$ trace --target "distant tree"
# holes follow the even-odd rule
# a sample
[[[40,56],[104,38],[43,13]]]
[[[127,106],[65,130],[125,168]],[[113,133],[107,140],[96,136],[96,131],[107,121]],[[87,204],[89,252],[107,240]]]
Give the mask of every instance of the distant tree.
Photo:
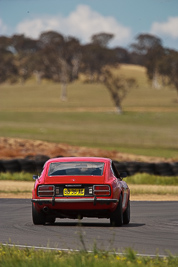
[[[164,49],[164,55],[161,61],[160,62],[158,70],[160,75],[164,78],[164,83],[166,83],[170,85],[173,85],[176,90],[177,94],[177,103],[178,101],[178,51],[176,51],[172,49]]]
[[[90,82],[98,81],[100,76],[102,72],[102,68],[106,63],[105,56],[106,54],[104,53],[105,49],[106,48],[102,48],[98,45],[94,44],[87,44],[82,47],[82,64],[81,71],[87,76],[87,80]]]
[[[71,72],[72,78],[72,80],[77,79],[78,77],[79,72],[80,68],[81,61],[82,55],[82,50],[81,45],[78,39],[70,36],[66,38],[67,54],[68,52],[69,57],[68,61],[70,62],[72,69],[72,74]]]
[[[117,47],[113,49],[113,52],[115,56],[115,60],[120,64],[120,63],[124,63],[128,64],[131,63],[131,58],[129,53],[125,48],[119,47]]]
[[[132,51],[129,53],[130,59],[130,64],[140,65],[141,66],[145,66],[145,59],[143,55],[141,55],[134,51]]]
[[[39,50],[36,51],[36,53],[32,54],[30,59],[28,63],[28,66],[30,70],[31,74],[34,74],[36,78],[37,83],[40,84],[43,77],[44,78],[47,72],[48,73],[49,68],[44,59],[44,51],[39,49]]]
[[[17,67],[15,63],[15,58],[12,49],[11,45],[11,41],[10,37],[0,36],[0,75],[0,83],[7,81],[14,82],[17,80],[18,75],[18,71]]]
[[[132,87],[136,85],[136,83],[135,79],[131,78],[126,79],[118,76],[113,75],[113,74],[110,70],[106,69],[103,72],[103,82],[106,87],[108,90],[115,105],[117,109],[117,111],[120,115],[122,112],[122,108],[121,104],[124,99],[127,95],[129,91]]]
[[[5,53],[0,50],[0,59],[1,57],[0,64],[0,83],[7,81],[11,82],[12,83],[16,82],[18,79],[18,70],[16,65],[14,61],[15,61],[14,58],[13,54],[9,52],[10,53]]]
[[[38,55],[41,59],[43,63],[44,76],[49,79],[51,79],[57,82],[60,82],[60,64],[59,59],[61,58],[61,54],[63,53],[64,42],[64,38],[61,34],[54,31],[48,31],[41,33],[41,34],[38,41],[38,44],[40,48],[40,52]],[[39,70],[41,71],[40,67]]]
[[[97,33],[99,34],[95,34],[91,36],[91,42],[96,45],[98,45],[102,47],[107,47],[110,41],[113,39],[114,35],[110,33]]]
[[[31,61],[33,56],[36,52],[38,49],[37,45],[37,41],[30,38],[28,38],[23,35],[13,35],[11,38],[11,47],[13,51],[14,57],[15,55],[16,65],[18,69],[18,75],[22,83],[23,83],[32,75],[32,71],[30,67]]]
[[[78,40],[74,37],[70,37],[66,38],[59,33],[53,31],[49,31],[41,34],[39,39],[39,43],[42,50],[41,54],[44,65],[45,66],[42,71],[44,72],[45,77],[49,78],[56,82],[61,82],[61,100],[67,100],[67,84],[77,78],[78,76],[80,56],[80,44]]]
[[[73,37],[67,37],[65,40],[65,44],[63,56],[60,60],[61,70],[61,81],[62,85],[61,96],[62,101],[67,99],[67,92],[66,87],[67,89],[67,84],[78,78],[79,71],[81,59],[81,46],[78,40],[79,39],[77,39]]]
[[[101,33],[102,34],[93,35],[91,38],[92,42],[82,47],[82,64],[81,71],[87,75],[88,77],[88,81],[91,82],[97,82],[101,80],[103,68],[106,66],[114,66],[118,64],[118,61],[116,57],[116,51],[107,47],[109,41],[113,38],[113,34],[109,34]]]
[[[146,68],[148,77],[152,82],[153,87],[158,87],[159,85],[157,80],[158,76],[158,68],[159,62],[160,62],[163,55],[163,51],[164,51],[161,40],[157,37],[149,34],[141,34],[136,37],[136,43],[131,44],[132,53],[133,52],[140,56],[141,60]]]

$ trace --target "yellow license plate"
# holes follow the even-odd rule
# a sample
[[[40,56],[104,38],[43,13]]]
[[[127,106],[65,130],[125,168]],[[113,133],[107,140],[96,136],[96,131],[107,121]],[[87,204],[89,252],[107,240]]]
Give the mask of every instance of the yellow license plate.
[[[63,193],[64,196],[84,196],[85,190],[80,188],[81,189],[72,188],[68,189],[70,188],[64,188]]]

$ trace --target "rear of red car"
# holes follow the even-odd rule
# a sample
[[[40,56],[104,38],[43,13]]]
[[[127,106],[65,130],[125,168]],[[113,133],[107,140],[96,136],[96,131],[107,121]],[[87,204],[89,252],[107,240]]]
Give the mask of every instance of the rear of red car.
[[[46,222],[54,222],[56,218],[78,218],[87,217],[110,218],[112,213],[117,207],[122,189],[120,182],[114,175],[111,169],[111,162],[109,159],[97,158],[75,158],[62,158],[52,159],[46,162],[44,169],[40,177],[36,180],[33,192],[32,201],[32,215],[34,224],[43,224]]]

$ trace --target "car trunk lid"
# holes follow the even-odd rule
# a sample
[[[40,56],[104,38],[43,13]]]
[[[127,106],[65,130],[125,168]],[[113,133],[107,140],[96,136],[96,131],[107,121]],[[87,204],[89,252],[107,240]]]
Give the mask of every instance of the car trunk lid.
[[[52,177],[46,176],[45,181],[46,184],[103,184],[104,182],[104,176],[58,176]]]

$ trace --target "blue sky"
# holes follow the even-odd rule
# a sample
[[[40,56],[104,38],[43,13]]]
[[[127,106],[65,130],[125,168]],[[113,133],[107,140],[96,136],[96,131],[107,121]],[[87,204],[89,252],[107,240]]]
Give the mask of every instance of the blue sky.
[[[172,48],[178,50],[178,0],[0,0],[0,35],[10,36],[14,34],[24,34],[32,38],[38,38],[40,33],[49,30],[54,30],[59,32],[66,36],[75,36],[83,43],[89,42],[91,35],[102,32],[113,33],[115,37],[111,42],[111,46],[121,46],[126,47],[133,42],[135,37],[141,33],[149,33],[161,38],[164,47]]]

